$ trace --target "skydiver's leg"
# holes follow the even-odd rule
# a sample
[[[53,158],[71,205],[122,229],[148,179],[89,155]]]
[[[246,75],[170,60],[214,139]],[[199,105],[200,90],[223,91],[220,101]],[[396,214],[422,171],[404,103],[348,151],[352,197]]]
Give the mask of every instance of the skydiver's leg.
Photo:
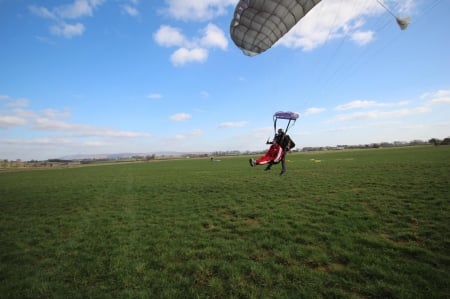
[[[286,156],[285,154],[281,160],[281,163],[282,169],[280,173],[280,175],[283,175],[286,171],[285,156]]]
[[[270,170],[273,164],[272,162],[273,161],[269,162],[264,170],[266,171]]]

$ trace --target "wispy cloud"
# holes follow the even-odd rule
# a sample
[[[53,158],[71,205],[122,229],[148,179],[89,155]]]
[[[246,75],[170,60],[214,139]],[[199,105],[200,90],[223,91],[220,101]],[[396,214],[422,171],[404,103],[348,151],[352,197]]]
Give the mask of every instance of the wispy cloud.
[[[194,136],[199,136],[203,134],[203,130],[199,129],[193,129],[195,130],[191,130],[189,133],[189,135]]]
[[[43,6],[37,6],[33,5],[28,7],[30,12],[36,16],[54,21],[54,24],[50,26],[50,32],[54,35],[69,38],[82,35],[86,30],[85,26],[81,22],[71,23],[73,20],[85,17],[92,17],[95,9],[96,9],[106,1],[104,0],[74,0],[72,3],[59,5],[51,8]]]
[[[237,122],[224,122],[219,124],[219,128],[230,128],[243,127],[247,125],[248,123],[248,121],[239,121]]]
[[[438,91],[431,93],[427,93],[423,95],[422,94],[422,99],[424,99],[430,104],[450,104],[450,90],[438,90]]]
[[[19,98],[21,99],[16,99],[9,101],[6,105],[6,107],[27,107],[29,104],[29,100],[24,98]]]
[[[79,124],[71,122],[67,119],[71,118],[71,113],[68,109],[60,110],[49,108],[38,111],[22,108],[29,105],[29,99],[18,99],[8,96],[0,96],[4,101],[5,108],[0,115],[0,128],[5,129],[17,127],[27,126],[33,130],[43,133],[52,133],[57,132],[67,136],[78,137],[90,137],[113,138],[135,138],[150,137],[150,134],[146,132],[127,131],[100,127],[87,124]]]
[[[133,17],[135,17],[139,15],[139,9],[138,11],[137,7],[127,4],[123,5],[122,6],[122,10],[127,14]]]
[[[367,100],[356,100],[340,105],[336,106],[335,109],[341,111],[345,110],[358,109],[362,109],[376,107],[383,107],[402,106],[408,104],[408,102],[406,101],[402,101],[394,103],[389,103],[379,102]]]
[[[179,113],[175,114],[171,116],[170,115],[170,120],[175,121],[184,121],[191,118],[191,115],[186,113]]]
[[[56,131],[63,132],[71,136],[82,137],[122,138],[129,138],[150,137],[150,134],[145,132],[138,132],[117,130],[109,128],[105,128],[82,124],[78,124],[65,121],[58,120],[46,118],[37,118],[33,121],[32,128],[37,130],[46,131]]]
[[[57,36],[61,36],[67,38],[71,38],[75,36],[78,36],[83,34],[85,30],[85,26],[82,23],[70,24],[64,22],[51,26],[50,29],[51,33]]]
[[[387,111],[379,111],[377,110],[361,112],[357,112],[345,114],[340,114],[335,116],[331,121],[336,122],[346,121],[363,120],[371,120],[387,118],[398,118],[416,114],[427,113],[432,110],[428,107],[422,106],[424,107],[418,107],[407,109],[402,109]]]
[[[162,97],[163,96],[159,93],[150,93],[147,97],[151,99],[161,99]]]
[[[210,20],[218,16],[224,15],[227,11],[228,7],[236,5],[237,0],[216,0],[202,1],[166,0],[167,7],[163,9],[163,12],[172,17],[176,19],[188,21],[189,20],[201,21],[205,21]]]
[[[13,116],[9,115],[1,116],[0,114],[0,128],[6,128],[19,126],[24,125],[27,123],[27,120],[24,118],[17,116]]]
[[[302,114],[306,116],[307,115],[317,114],[325,111],[327,109],[323,108],[322,108],[313,107],[309,108]]]

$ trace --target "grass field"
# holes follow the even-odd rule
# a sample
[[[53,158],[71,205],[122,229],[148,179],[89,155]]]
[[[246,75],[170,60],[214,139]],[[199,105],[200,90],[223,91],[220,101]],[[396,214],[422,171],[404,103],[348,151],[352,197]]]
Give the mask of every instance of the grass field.
[[[0,298],[323,298],[450,298],[450,146],[432,147],[405,148],[292,154],[288,156],[288,173],[280,178],[278,165],[266,172],[262,167],[250,168],[246,157],[221,158],[221,162],[212,162],[208,159],[193,159],[61,169],[6,172],[0,174]]]

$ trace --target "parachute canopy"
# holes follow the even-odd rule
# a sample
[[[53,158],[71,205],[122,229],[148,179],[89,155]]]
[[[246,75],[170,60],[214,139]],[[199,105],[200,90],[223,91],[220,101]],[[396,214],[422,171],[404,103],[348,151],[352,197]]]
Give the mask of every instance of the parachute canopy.
[[[282,111],[277,111],[273,116],[274,126],[274,130],[276,134],[276,130],[277,120],[279,119],[288,120],[288,123],[285,130],[286,134],[288,130],[288,129],[294,125],[296,120],[298,119],[299,115],[298,113],[287,111],[286,112]],[[291,124],[292,121],[292,126]]]
[[[275,118],[280,119],[294,120],[298,119],[299,115],[300,114],[292,112],[286,111],[288,112],[279,111],[274,114],[274,116]]]
[[[321,0],[240,0],[235,9],[234,16],[230,25],[230,31],[231,37],[235,44],[248,56],[253,56],[263,52],[271,47],[283,36]]]

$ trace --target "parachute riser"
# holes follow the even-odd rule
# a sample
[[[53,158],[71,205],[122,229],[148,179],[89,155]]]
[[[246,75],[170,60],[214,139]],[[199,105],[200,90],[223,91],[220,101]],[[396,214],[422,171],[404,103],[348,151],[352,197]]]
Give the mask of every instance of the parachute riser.
[[[276,137],[277,133],[277,120],[280,119],[287,120],[288,122],[284,132],[287,133],[290,127],[294,126],[295,123],[299,116],[299,114],[297,113],[292,112],[288,111],[284,112],[282,111],[278,111],[273,115],[274,129],[274,134]]]
[[[285,129],[284,131],[287,135],[287,133],[289,129],[290,128],[295,125],[296,120],[289,119]],[[277,133],[277,122],[278,118],[276,117],[274,117],[274,132],[276,136]],[[292,126],[291,124],[292,121]]]

